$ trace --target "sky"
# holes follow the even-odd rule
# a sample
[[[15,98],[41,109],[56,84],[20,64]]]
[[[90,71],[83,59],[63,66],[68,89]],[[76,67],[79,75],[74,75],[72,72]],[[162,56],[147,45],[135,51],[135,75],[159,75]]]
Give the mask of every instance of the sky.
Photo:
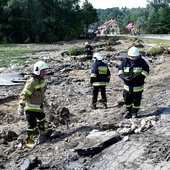
[[[88,2],[92,4],[94,8],[99,9],[99,8],[102,9],[117,7],[121,8],[124,7],[131,8],[146,7],[147,1],[148,0],[88,0]],[[80,5],[86,0],[79,0],[81,1]]]

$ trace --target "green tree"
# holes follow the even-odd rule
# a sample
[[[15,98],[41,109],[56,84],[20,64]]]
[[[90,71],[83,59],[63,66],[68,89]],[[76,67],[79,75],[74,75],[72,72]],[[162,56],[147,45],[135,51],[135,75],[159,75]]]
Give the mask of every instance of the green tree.
[[[169,34],[170,32],[170,7],[168,5],[164,5],[164,7],[161,7],[163,8],[159,10],[159,12],[152,14],[147,23],[147,27],[146,29],[148,33],[157,34]]]
[[[41,35],[42,37],[44,27],[43,26],[43,13],[41,4],[36,0],[25,0],[23,1],[22,2],[22,7],[23,11],[22,16],[23,28],[25,40],[29,42],[39,42],[40,40]]]
[[[6,40],[12,42],[17,42],[22,41],[22,37],[20,35],[21,28],[20,25],[21,21],[21,17],[22,13],[19,0],[10,0],[5,6],[4,4],[3,11],[4,21],[3,23],[5,27],[4,28],[2,31],[5,36],[6,36]]]
[[[64,37],[65,41],[66,40],[78,37],[81,33],[82,29],[81,19],[82,20],[80,15],[81,15],[80,7],[78,3],[80,1],[76,0],[63,0],[61,4],[60,2],[61,11],[60,16],[61,16],[59,20],[58,20],[61,31],[60,32],[60,37]]]
[[[92,4],[87,1],[89,0],[85,0],[85,1],[82,6],[81,13],[82,21],[85,31],[86,36],[90,25],[91,24],[93,24],[98,21],[98,19],[97,10],[93,8]]]

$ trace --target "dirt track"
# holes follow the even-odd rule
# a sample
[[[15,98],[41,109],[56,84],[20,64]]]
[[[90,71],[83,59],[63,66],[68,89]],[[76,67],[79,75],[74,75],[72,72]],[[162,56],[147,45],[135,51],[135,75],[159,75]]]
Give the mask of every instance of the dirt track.
[[[151,71],[149,76],[146,80],[145,90],[143,94],[142,105],[140,112],[139,118],[127,120],[122,119],[122,113],[124,109],[122,105],[122,81],[118,78],[117,66],[121,61],[113,59],[112,55],[122,50],[127,50],[132,42],[122,41],[121,44],[114,46],[115,52],[108,52],[102,49],[101,53],[107,55],[112,54],[108,60],[110,69],[112,74],[111,81],[108,85],[107,89],[108,101],[108,109],[104,110],[99,102],[97,110],[92,110],[89,106],[91,102],[91,89],[89,83],[90,68],[91,68],[92,61],[76,62],[59,56],[59,52],[65,50],[68,44],[54,48],[60,48],[60,51],[55,52],[41,53],[40,56],[48,62],[51,68],[48,73],[55,73],[47,75],[48,85],[47,95],[50,106],[46,109],[47,121],[48,127],[59,133],[57,138],[52,137],[46,140],[42,144],[38,145],[32,150],[24,147],[24,145],[20,145],[19,139],[24,138],[26,123],[24,119],[19,119],[16,112],[18,104],[16,98],[23,87],[23,84],[16,86],[1,86],[1,92],[0,96],[1,100],[0,123],[0,147],[1,151],[0,158],[0,169],[18,170],[25,165],[24,162],[31,157],[37,158],[34,164],[29,163],[29,169],[33,169],[84,170],[118,170],[158,170],[166,170],[170,169],[170,150],[169,152],[170,144],[170,100],[170,78],[169,74],[170,68],[169,66],[170,58],[166,56],[163,57],[159,56],[155,59],[146,57],[145,58],[150,66]],[[75,151],[76,149],[93,148],[116,135],[120,135],[122,139],[106,148],[99,153],[92,156],[81,156]],[[69,125],[70,129],[67,130],[63,122],[59,121],[57,115],[57,111],[59,107],[67,107],[71,113]],[[145,128],[140,132],[123,133],[123,130],[127,131],[132,125],[141,127],[141,122],[145,122]],[[31,70],[31,66],[27,68],[18,68],[17,71],[22,72],[26,70]],[[150,47],[145,46],[146,47],[139,50],[144,50]],[[17,137],[11,133],[11,131],[16,133]],[[92,42],[93,46],[98,42]],[[83,46],[84,42],[79,44]],[[35,134],[36,140],[38,134]]]

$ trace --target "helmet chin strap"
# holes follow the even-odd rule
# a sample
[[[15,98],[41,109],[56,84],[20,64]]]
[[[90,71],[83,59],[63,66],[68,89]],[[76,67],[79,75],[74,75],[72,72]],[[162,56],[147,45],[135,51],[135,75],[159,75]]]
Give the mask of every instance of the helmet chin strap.
[[[136,61],[137,59],[138,58],[134,59],[130,58],[131,61]]]

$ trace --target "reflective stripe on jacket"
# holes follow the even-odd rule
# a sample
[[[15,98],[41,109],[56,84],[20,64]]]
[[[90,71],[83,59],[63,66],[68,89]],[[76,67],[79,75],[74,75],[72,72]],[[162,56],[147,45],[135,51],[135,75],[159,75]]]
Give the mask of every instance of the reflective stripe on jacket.
[[[42,111],[42,105],[39,105],[27,103],[25,105],[25,110],[34,111]]]

